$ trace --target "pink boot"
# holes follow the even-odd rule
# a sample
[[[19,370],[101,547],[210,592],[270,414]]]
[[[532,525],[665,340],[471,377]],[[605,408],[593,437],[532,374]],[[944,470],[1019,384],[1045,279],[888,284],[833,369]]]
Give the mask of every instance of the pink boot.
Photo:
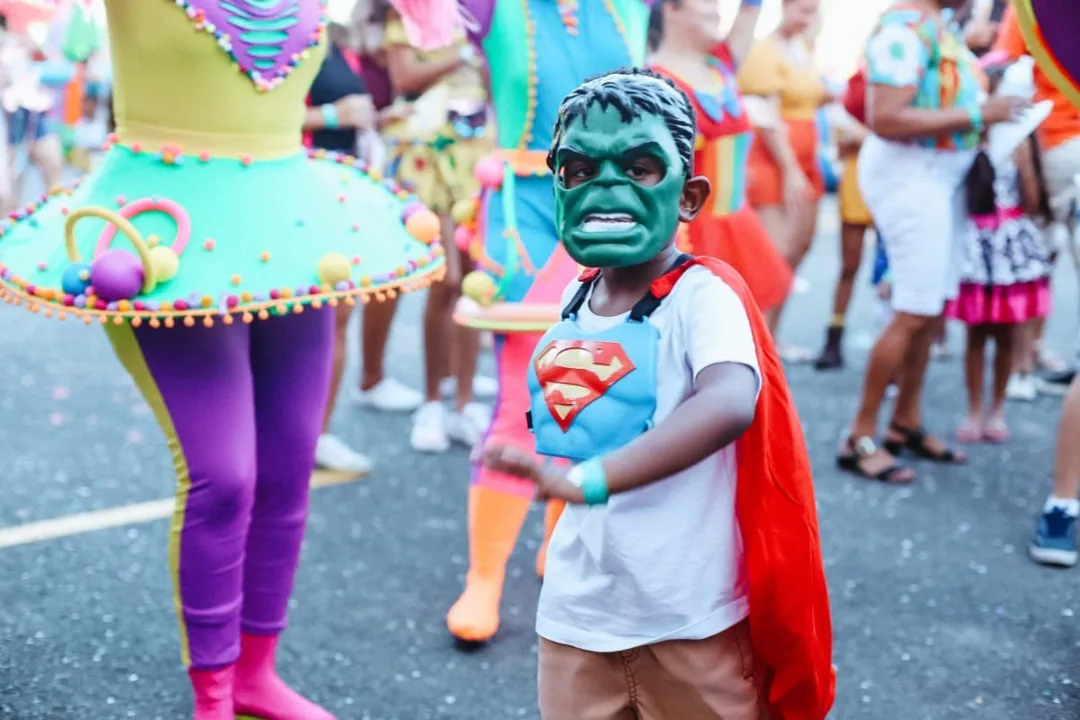
[[[234,665],[216,670],[205,671],[190,669],[189,674],[194,693],[194,720],[234,720],[233,696],[234,678]]]
[[[333,715],[315,704],[307,700],[291,689],[280,679],[275,670],[275,661],[277,637],[242,634],[240,658],[236,666],[236,677],[234,687],[235,710],[238,719],[245,716],[261,720],[335,720]]]

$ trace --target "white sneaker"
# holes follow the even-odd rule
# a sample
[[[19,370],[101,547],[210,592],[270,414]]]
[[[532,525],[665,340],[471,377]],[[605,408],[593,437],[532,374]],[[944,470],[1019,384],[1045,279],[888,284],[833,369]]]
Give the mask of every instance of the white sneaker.
[[[357,404],[370,407],[387,412],[405,412],[415,410],[421,406],[424,398],[421,392],[405,385],[393,377],[386,377],[375,386],[367,390],[354,390],[354,399]]]
[[[1038,390],[1036,380],[1032,374],[1012,374],[1009,378],[1006,389],[1006,397],[1011,400],[1026,401],[1032,401],[1036,399],[1038,394]]]
[[[489,399],[495,397],[498,391],[498,383],[496,379],[488,376],[476,375],[473,380],[473,395],[478,398],[485,399]],[[452,398],[456,396],[457,392],[457,381],[455,377],[447,377],[442,380],[440,384],[440,391],[443,397]]]
[[[475,447],[491,424],[492,414],[490,407],[479,403],[468,403],[461,412],[452,413],[448,416],[446,424],[446,432],[450,440],[471,448]]]
[[[450,440],[447,433],[447,411],[441,402],[428,402],[421,405],[414,417],[413,425],[410,435],[410,445],[416,452],[433,453],[441,453],[447,451],[450,447]]]
[[[333,435],[323,434],[317,439],[315,458],[317,466],[322,469],[367,474],[373,470],[373,463],[368,457],[355,451],[340,439]]]

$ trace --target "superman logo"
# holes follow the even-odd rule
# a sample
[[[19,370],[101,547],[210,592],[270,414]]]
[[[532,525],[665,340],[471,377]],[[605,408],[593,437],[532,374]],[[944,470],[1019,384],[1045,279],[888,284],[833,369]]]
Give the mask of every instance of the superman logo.
[[[604,395],[613,385],[632,371],[635,367],[619,343],[599,341],[552,340],[534,360],[534,368],[548,408],[552,416],[564,432],[568,430],[579,413],[596,400]]]

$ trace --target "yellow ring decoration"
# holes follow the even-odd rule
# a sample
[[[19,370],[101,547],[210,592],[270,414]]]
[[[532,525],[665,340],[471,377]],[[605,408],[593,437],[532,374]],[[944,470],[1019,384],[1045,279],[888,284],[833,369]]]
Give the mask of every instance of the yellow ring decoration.
[[[65,223],[65,241],[67,253],[71,262],[82,262],[75,240],[75,227],[79,220],[88,217],[95,217],[114,224],[135,248],[144,269],[144,281],[142,291],[144,295],[153,291],[157,284],[155,272],[150,253],[150,248],[132,223],[115,211],[99,206],[90,206],[74,210],[68,217]]]
[[[1075,79],[1071,78],[1059,64],[1043,41],[1031,0],[1014,0],[1014,10],[1028,51],[1036,61],[1041,69],[1057,90],[1076,107],[1080,108],[1080,90]]]

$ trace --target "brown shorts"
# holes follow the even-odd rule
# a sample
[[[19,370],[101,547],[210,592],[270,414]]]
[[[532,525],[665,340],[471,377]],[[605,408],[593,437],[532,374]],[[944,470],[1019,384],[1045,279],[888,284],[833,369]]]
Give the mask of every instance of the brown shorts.
[[[593,653],[541,639],[539,655],[539,701],[542,720],[767,720],[768,716],[759,698],[759,691],[746,621],[706,640],[673,640],[615,653]]]

